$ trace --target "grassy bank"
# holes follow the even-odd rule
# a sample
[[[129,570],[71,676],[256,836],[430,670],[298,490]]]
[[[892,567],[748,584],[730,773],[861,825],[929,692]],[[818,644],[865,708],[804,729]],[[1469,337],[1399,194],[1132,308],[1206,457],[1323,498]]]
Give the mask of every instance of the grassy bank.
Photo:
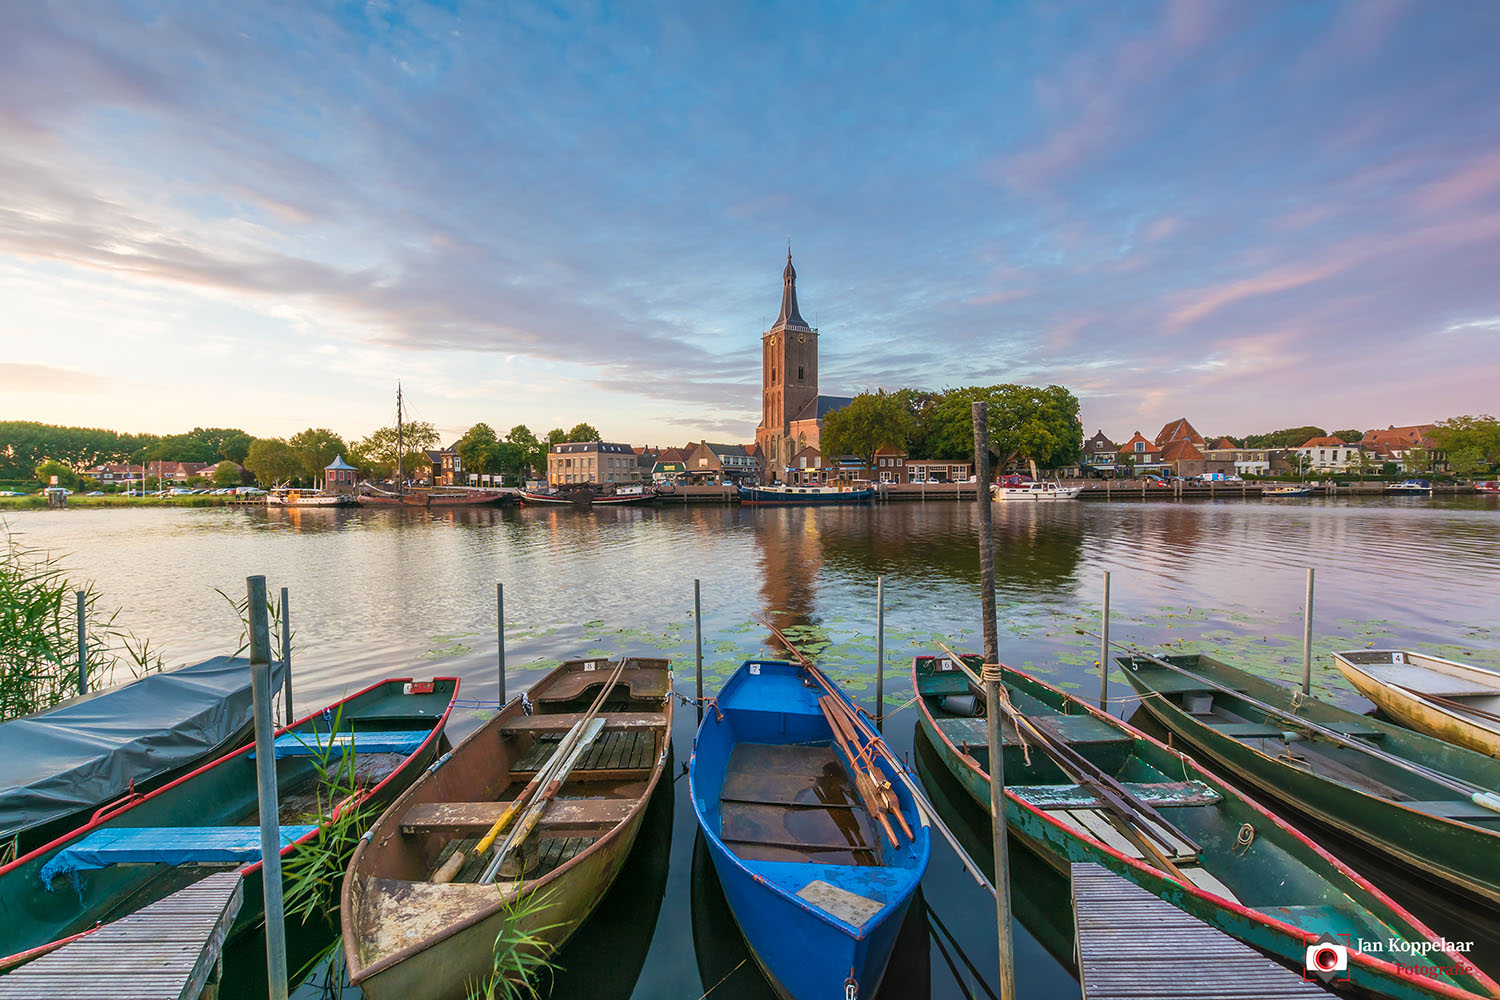
[[[122,495],[106,495],[93,497],[76,494],[67,498],[67,507],[72,508],[122,507],[210,507],[227,505],[231,498],[226,496],[196,495],[192,496],[146,497],[130,497]],[[12,510],[47,509],[46,497],[32,495],[24,497],[0,497],[0,512]]]

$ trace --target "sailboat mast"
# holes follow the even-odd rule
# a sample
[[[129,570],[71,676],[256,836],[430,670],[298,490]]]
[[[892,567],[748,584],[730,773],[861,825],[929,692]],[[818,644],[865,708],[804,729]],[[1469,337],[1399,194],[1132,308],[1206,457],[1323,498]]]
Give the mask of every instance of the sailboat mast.
[[[396,466],[398,493],[404,492],[404,482],[402,466],[402,462],[404,451],[402,409],[402,396],[401,387],[398,380],[397,409],[397,449]]]

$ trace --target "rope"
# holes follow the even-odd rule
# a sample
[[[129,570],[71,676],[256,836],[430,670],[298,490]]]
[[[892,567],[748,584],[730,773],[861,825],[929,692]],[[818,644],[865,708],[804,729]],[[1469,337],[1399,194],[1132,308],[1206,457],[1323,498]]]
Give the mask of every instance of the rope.
[[[998,663],[984,663],[981,668],[981,680],[987,685],[992,682],[996,684],[998,699],[1013,720],[1019,720],[1019,714],[1010,701],[1007,690],[1003,682],[1003,665]],[[1013,721],[1017,741],[1021,748],[1026,766],[1031,766],[1030,747],[1019,721]]]
[[[711,993],[721,985],[741,967],[748,961],[748,957],[744,959],[714,985],[699,996],[698,1000],[703,1000]]]
[[[1242,853],[1252,844],[1255,837],[1255,831],[1253,826],[1247,822],[1242,824],[1238,832],[1234,849]]]

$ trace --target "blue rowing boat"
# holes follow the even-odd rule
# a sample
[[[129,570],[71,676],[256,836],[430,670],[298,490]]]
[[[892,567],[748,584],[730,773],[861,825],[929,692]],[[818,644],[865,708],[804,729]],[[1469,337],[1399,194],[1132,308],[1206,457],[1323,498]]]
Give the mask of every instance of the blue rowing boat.
[[[869,749],[868,735],[835,733],[836,720],[854,717],[856,711],[819,671],[783,661],[746,661],[728,681],[700,725],[689,767],[690,792],[698,820],[727,900],[749,948],[769,983],[784,1000],[817,1000],[848,997],[863,1000],[875,996],[909,904],[926,868],[930,851],[929,830],[910,793],[887,759]],[[895,804],[889,813],[868,807],[873,799]],[[851,756],[867,763],[852,767]]]

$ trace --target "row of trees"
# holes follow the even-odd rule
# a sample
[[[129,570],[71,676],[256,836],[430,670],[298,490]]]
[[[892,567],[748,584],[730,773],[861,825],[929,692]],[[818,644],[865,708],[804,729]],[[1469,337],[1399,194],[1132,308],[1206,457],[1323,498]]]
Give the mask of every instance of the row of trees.
[[[1500,468],[1500,421],[1489,415],[1464,415],[1445,420],[1436,425],[1433,436],[1436,441],[1447,454],[1447,460],[1455,473],[1463,476]]]
[[[1054,385],[1043,388],[1004,384],[953,388],[937,393],[905,388],[888,394],[882,390],[857,396],[849,405],[827,416],[822,433],[821,449],[825,455],[855,455],[870,463],[876,451],[886,447],[900,448],[914,458],[973,459],[972,403],[987,402],[991,448],[1000,469],[1014,462],[1030,462],[1034,467],[1053,468],[1075,463],[1081,455],[1082,429],[1077,398],[1066,388]]]
[[[199,428],[177,435],[131,434],[104,429],[53,425],[30,421],[0,421],[0,479],[27,479],[44,463],[55,462],[75,474],[96,465],[110,463],[147,463],[155,460],[205,463],[227,460],[243,464],[254,438],[248,432],[232,428]]]
[[[1320,427],[1309,425],[1241,437],[1227,436],[1237,447],[1263,449],[1278,449],[1298,447],[1310,439],[1320,437],[1333,436],[1351,444],[1362,439],[1364,432],[1352,429],[1336,430],[1329,432]],[[1211,442],[1219,439],[1211,438]]]

